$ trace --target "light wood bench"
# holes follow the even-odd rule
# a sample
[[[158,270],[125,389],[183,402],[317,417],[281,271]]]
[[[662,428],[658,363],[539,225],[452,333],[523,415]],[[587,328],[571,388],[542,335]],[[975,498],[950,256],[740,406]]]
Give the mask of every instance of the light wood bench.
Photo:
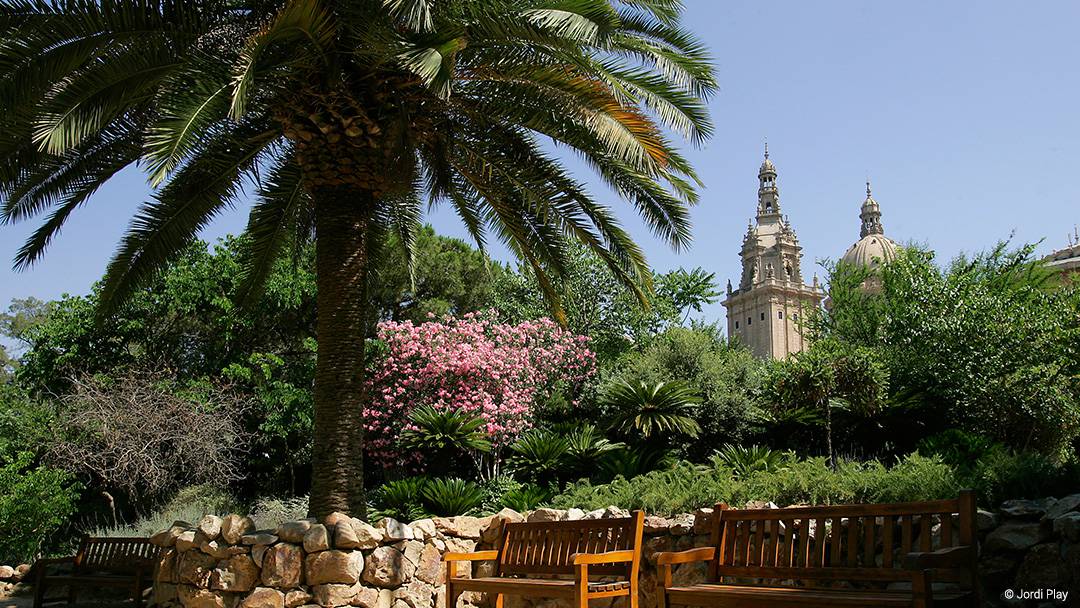
[[[904,503],[737,510],[718,503],[714,515],[710,547],[657,554],[661,587],[660,608],[670,605],[741,607],[882,606],[911,607],[980,606],[974,493],[964,490],[957,499]],[[672,565],[706,561],[706,583],[673,585]],[[934,582],[951,583],[950,588],[934,590]]]
[[[550,522],[506,523],[498,549],[471,553],[448,553],[442,558],[446,564],[446,607],[453,608],[460,592],[469,591],[495,594],[495,608],[502,608],[504,594],[531,596],[572,598],[575,608],[586,608],[590,599],[628,596],[630,608],[638,607],[638,578],[644,514],[636,510],[629,518],[619,518]],[[497,562],[494,575],[474,578],[458,577],[457,562],[489,560]],[[607,577],[606,581],[590,581],[593,576]]]
[[[41,608],[44,601],[46,588],[53,584],[68,585],[68,604],[76,604],[78,587],[127,587],[137,607],[143,606],[143,591],[152,585],[152,575],[159,549],[152,544],[148,538],[100,538],[84,537],[75,556],[70,557],[38,560],[35,564],[34,608]],[[48,567],[69,563],[72,572],[65,574],[49,574]]]

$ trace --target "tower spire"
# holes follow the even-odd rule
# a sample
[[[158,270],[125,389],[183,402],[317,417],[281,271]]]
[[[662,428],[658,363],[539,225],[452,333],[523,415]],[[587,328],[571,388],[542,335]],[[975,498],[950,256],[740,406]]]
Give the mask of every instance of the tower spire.
[[[772,222],[779,221],[780,215],[779,195],[777,184],[777,171],[775,165],[769,158],[768,145],[766,139],[764,151],[764,159],[759,170],[759,187],[758,196],[759,200],[757,218],[760,223],[764,219]]]
[[[860,234],[860,239],[871,234],[884,234],[881,218],[880,206],[871,195],[871,186],[869,178],[866,179],[866,198],[862,204],[860,215],[862,223]]]

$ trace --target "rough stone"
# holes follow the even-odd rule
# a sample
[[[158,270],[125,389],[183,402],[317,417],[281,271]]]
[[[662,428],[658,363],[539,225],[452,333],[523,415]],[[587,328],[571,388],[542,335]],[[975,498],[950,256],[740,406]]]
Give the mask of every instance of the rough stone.
[[[14,567],[6,565],[2,565],[0,568],[0,580],[6,581],[11,579],[15,576],[15,571]]]
[[[290,589],[299,586],[301,581],[302,561],[302,551],[299,546],[286,543],[279,543],[268,548],[263,556],[261,577],[263,585],[283,589]]]
[[[671,522],[669,530],[672,535],[681,536],[689,534],[693,531],[694,523],[694,515],[685,513],[683,514],[679,514],[670,519]]]
[[[340,512],[334,512],[324,518],[323,524],[329,528],[335,527],[342,523],[351,521],[351,518],[347,514]]]
[[[232,546],[241,543],[244,536],[255,531],[255,526],[254,521],[249,517],[242,516],[237,514],[231,514],[223,518],[221,526],[221,536],[224,541]]]
[[[694,513],[694,523],[693,528],[694,534],[710,534],[712,530],[712,525],[714,510],[713,508],[699,508]]]
[[[630,512],[628,510],[612,505],[604,508],[603,518],[625,518],[630,516]]]
[[[577,508],[571,508],[567,509],[566,518],[564,518],[568,521],[572,521],[581,520],[585,518],[586,512],[581,509]]]
[[[222,518],[215,515],[205,515],[199,522],[196,529],[205,536],[208,541],[216,540],[220,535],[222,526]]]
[[[394,547],[382,546],[374,550],[368,558],[363,573],[363,580],[378,587],[389,588],[396,587],[410,580],[413,574],[411,565],[401,552]]]
[[[427,544],[423,548],[420,554],[415,574],[416,578],[433,585],[438,585],[443,582],[445,569],[441,560],[441,555],[438,549],[432,544]]]
[[[604,517],[605,509],[596,509],[587,513],[583,519],[589,520],[596,519],[600,519]]]
[[[407,524],[402,523],[395,519],[387,517],[380,520],[377,525],[378,530],[382,533],[383,538],[389,541],[394,542],[402,540],[411,540],[415,537],[411,527]]]
[[[174,545],[176,549],[182,552],[186,552],[198,547],[197,543],[195,541],[195,531],[191,530],[188,530],[177,536]]]
[[[156,533],[150,537],[150,541],[157,547],[166,548],[174,546],[177,538],[187,530],[179,526],[172,526]]]
[[[285,595],[280,591],[276,589],[265,587],[260,587],[255,589],[239,603],[239,608],[285,608]]]
[[[305,559],[306,580],[308,585],[316,585],[332,583],[351,585],[357,583],[364,568],[364,561],[362,553],[358,551],[327,550],[308,555]]]
[[[420,580],[413,580],[405,586],[397,589],[393,591],[393,596],[395,600],[402,600],[411,608],[432,608],[435,591],[434,587]]]
[[[284,594],[284,604],[285,608],[297,608],[313,601],[313,596],[308,591],[301,589],[293,589]]]
[[[447,518],[440,517],[433,519],[436,529],[444,534],[463,538],[480,539],[482,529],[486,527],[486,522],[480,518],[468,516],[460,516]]]
[[[1045,498],[1032,500],[1024,499],[1008,500],[1001,504],[1000,511],[1005,515],[1015,518],[1020,518],[1037,519],[1043,516],[1057,502],[1055,498],[1049,497]]]
[[[189,551],[182,554],[180,558],[177,571],[179,582],[189,584],[201,588],[207,588],[218,560],[213,557],[198,551]]]
[[[322,584],[312,587],[311,591],[315,602],[320,606],[325,608],[329,608],[349,605],[359,592],[362,586],[358,584],[349,585],[347,584],[332,584]]]
[[[998,515],[992,512],[979,509],[976,513],[976,522],[977,530],[983,533],[991,531],[997,527],[998,523]]]
[[[275,543],[279,540],[278,536],[266,531],[261,531],[253,533],[245,534],[241,537],[241,543],[245,545],[270,545]]]
[[[333,528],[333,546],[337,548],[346,549],[353,549],[360,548],[359,539],[350,521],[340,522],[340,523]]]
[[[566,511],[557,509],[547,508],[538,508],[528,515],[527,521],[532,522],[546,522],[561,521],[565,519],[566,515]]]
[[[187,585],[179,585],[177,589],[177,594],[180,601],[184,608],[232,608],[232,602],[227,601],[223,594]]]
[[[394,544],[393,546],[403,553],[404,557],[414,566],[419,562],[420,555],[425,544],[416,540],[410,541],[402,541]]]
[[[178,590],[178,585],[173,583],[161,582],[156,582],[153,587],[150,598],[150,605],[155,606],[175,605],[173,604],[179,601]]]
[[[1053,520],[1052,528],[1053,532],[1072,542],[1080,542],[1080,512],[1075,511],[1066,513]]]
[[[1048,509],[1044,516],[1047,519],[1054,520],[1068,513],[1076,511],[1080,511],[1080,494],[1073,494],[1059,499],[1053,506]]]
[[[237,555],[218,563],[217,567],[214,571],[211,580],[211,589],[235,592],[246,592],[254,589],[260,577],[260,569],[249,555]]]
[[[672,522],[666,518],[654,515],[648,515],[644,518],[643,527],[643,535],[653,535],[666,534]]]
[[[418,540],[426,540],[436,538],[439,532],[433,519],[429,518],[425,518],[410,523],[409,526],[413,529],[414,537]]]
[[[303,538],[303,545],[306,552],[313,553],[324,551],[330,548],[330,540],[329,531],[325,525],[319,524],[315,524],[306,532]]]
[[[467,539],[463,539],[452,537],[447,537],[445,540],[445,544],[448,551],[459,553],[468,553],[476,550],[477,543],[475,540]]]
[[[1064,564],[1057,543],[1044,543],[1032,547],[1025,555],[1016,576],[1015,582],[1016,586],[1022,589],[1035,589],[1058,588],[1067,579],[1068,573],[1064,571]]]
[[[1007,550],[1018,551],[1037,545],[1042,539],[1043,534],[1038,523],[1015,522],[1003,524],[988,535],[985,545],[987,551]]]
[[[179,553],[174,549],[165,549],[159,555],[155,569],[154,578],[155,582],[171,583],[178,583],[176,566]],[[0,579],[11,578],[3,576],[2,568],[0,568]]]
[[[378,608],[379,599],[381,593],[379,589],[369,587],[361,586],[358,592],[349,605],[365,608]],[[386,590],[390,596],[389,590]]]
[[[299,544],[303,542],[304,536],[312,526],[312,522],[305,520],[297,520],[295,521],[285,522],[279,525],[275,533],[282,541]]]

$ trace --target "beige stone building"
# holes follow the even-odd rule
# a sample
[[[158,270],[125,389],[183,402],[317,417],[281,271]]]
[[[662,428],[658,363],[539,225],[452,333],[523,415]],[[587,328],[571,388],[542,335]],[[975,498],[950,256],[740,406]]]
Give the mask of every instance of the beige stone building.
[[[1060,271],[1065,278],[1069,281],[1080,281],[1080,232],[1074,229],[1074,233],[1070,238],[1067,246],[1061,249],[1054,251],[1044,258],[1044,260],[1049,268]]]
[[[880,278],[875,271],[880,265],[891,261],[897,257],[899,245],[884,234],[880,205],[871,195],[870,181],[866,182],[866,198],[862,204],[860,215],[861,224],[860,239],[845,252],[840,261],[843,264],[870,268],[870,276],[863,282],[862,287],[872,293],[877,293],[881,288]]]
[[[802,248],[790,223],[781,211],[776,167],[770,159],[766,145],[765,158],[759,170],[758,204],[756,218],[749,225],[741,248],[742,274],[737,290],[728,282],[726,298],[723,303],[727,310],[727,334],[746,346],[758,357],[781,359],[808,346],[801,326],[806,312],[820,306],[824,295],[815,275],[812,286],[804,283],[801,267]]]

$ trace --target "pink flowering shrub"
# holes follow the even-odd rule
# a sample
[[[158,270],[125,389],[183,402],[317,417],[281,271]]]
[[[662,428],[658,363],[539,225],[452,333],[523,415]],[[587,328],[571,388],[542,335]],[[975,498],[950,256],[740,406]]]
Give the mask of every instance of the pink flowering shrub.
[[[496,447],[506,445],[531,425],[533,409],[538,399],[560,389],[570,394],[595,372],[595,356],[587,347],[588,338],[567,332],[548,319],[511,325],[497,323],[490,314],[472,314],[459,318],[447,317],[418,324],[410,322],[382,322],[378,328],[378,336],[387,346],[386,356],[375,364],[369,380],[372,399],[364,414],[367,442],[372,458],[386,466],[398,461],[397,444],[412,409],[425,404],[441,409],[475,412],[485,419],[488,434]]]

